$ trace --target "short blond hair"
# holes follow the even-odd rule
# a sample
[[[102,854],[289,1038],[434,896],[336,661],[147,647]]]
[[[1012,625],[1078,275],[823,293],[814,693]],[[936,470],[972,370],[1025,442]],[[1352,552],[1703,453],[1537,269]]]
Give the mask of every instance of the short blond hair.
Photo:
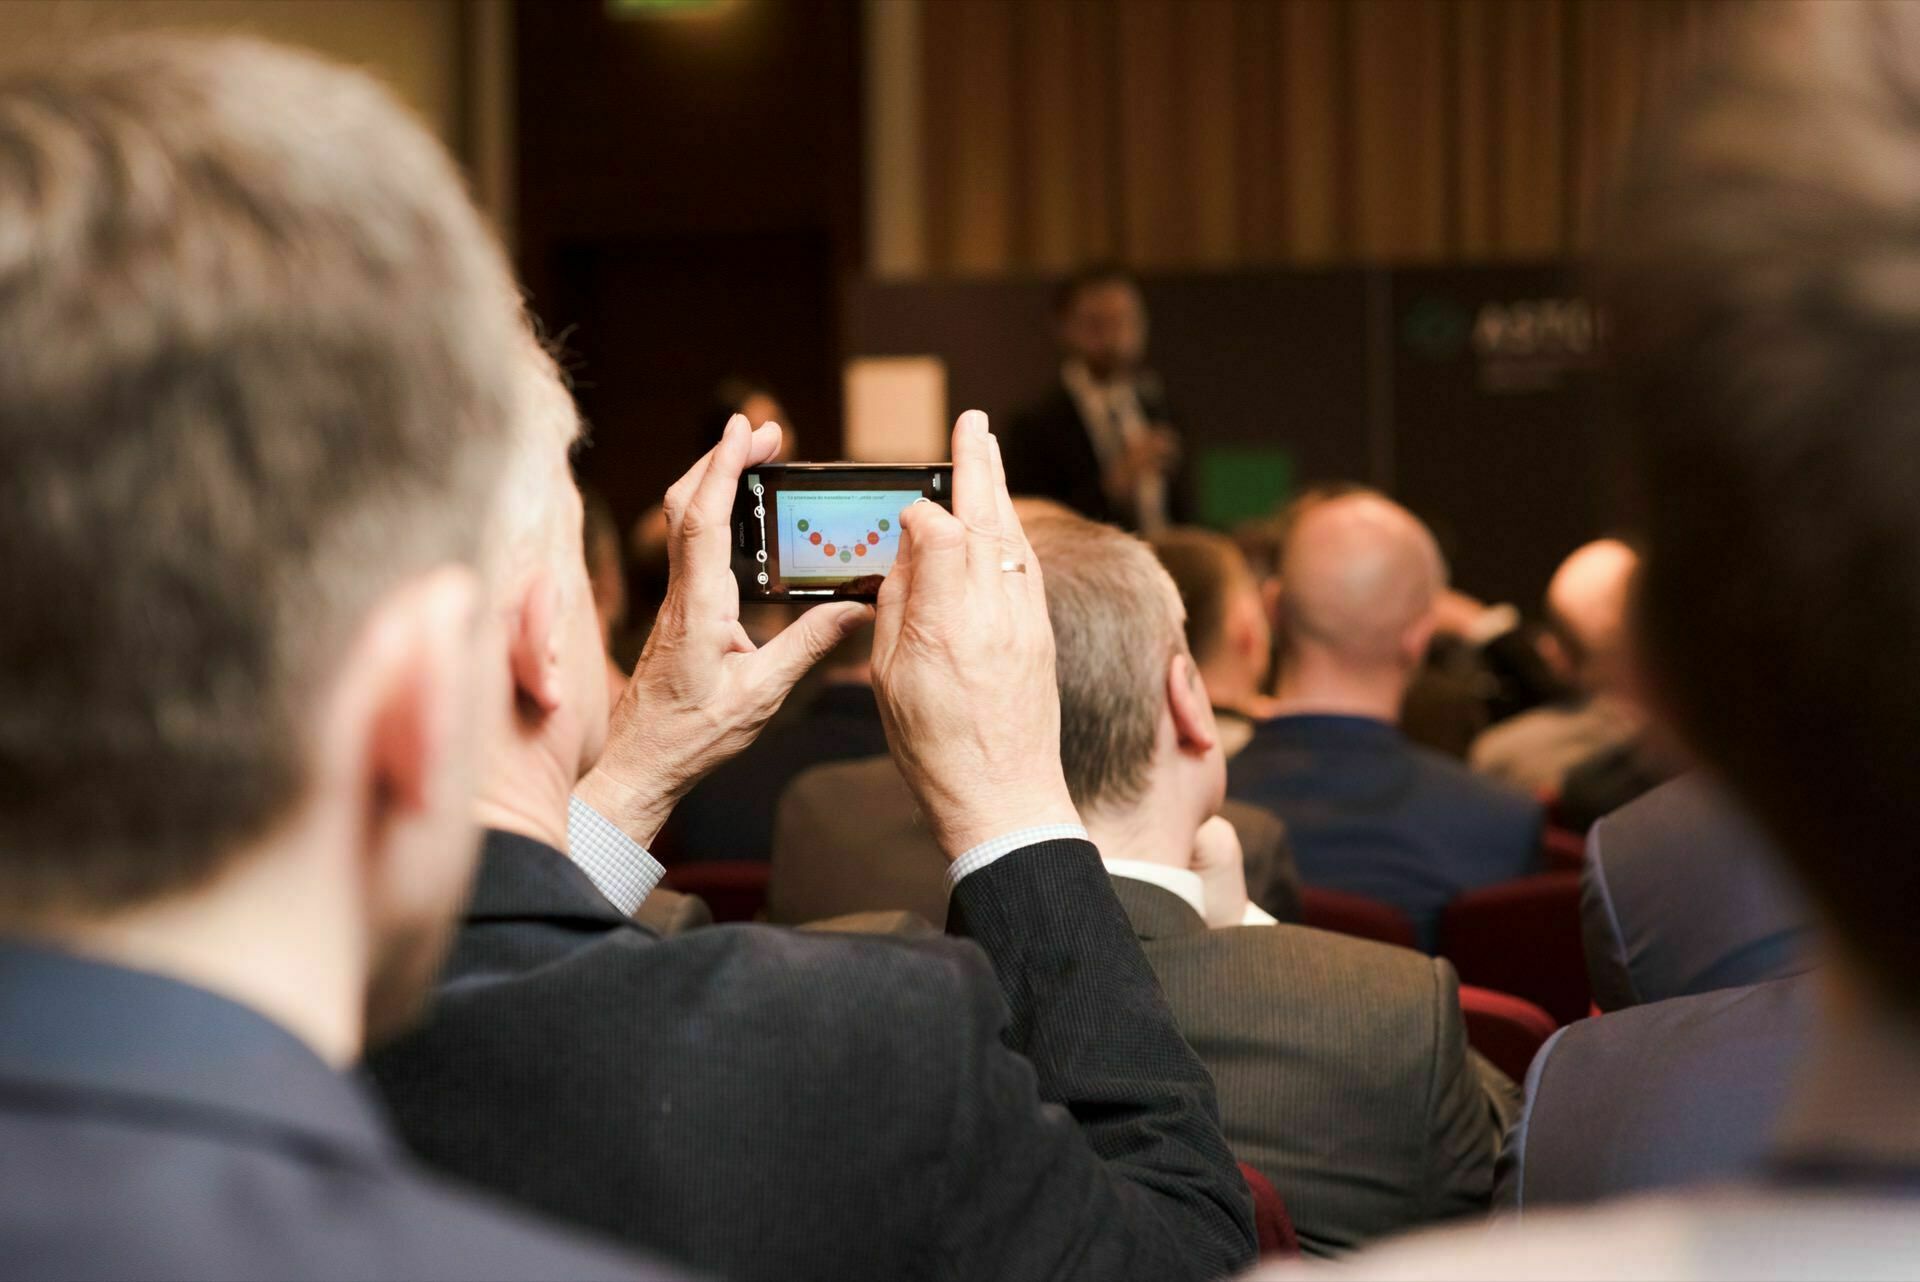
[[[1066,781],[1076,805],[1123,806],[1138,800],[1146,787],[1155,749],[1169,660],[1186,650],[1183,609],[1174,583],[1146,543],[1118,529],[1073,516],[1046,516],[1027,524],[1028,536],[1043,567],[1048,609],[1056,642],[1056,669],[1061,705],[1061,752]]]

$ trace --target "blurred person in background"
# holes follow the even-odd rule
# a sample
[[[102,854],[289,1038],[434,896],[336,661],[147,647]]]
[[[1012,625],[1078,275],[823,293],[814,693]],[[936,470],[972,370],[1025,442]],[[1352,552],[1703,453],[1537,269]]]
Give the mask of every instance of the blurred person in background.
[[[632,643],[614,652],[629,668],[665,594],[668,578],[668,534],[664,506],[656,503],[645,509],[628,532],[627,547],[629,560],[627,600],[634,625]],[[795,461],[800,439],[774,392],[761,381],[730,375],[715,385],[708,403],[698,416],[699,440],[715,443],[735,414],[745,417],[754,431],[773,423],[781,428],[781,446],[773,464]],[[797,612],[783,605],[758,604],[744,607],[741,620],[754,644],[762,644],[779,633],[797,617]]]
[[[474,777],[499,704],[483,658],[501,633],[485,602],[492,515],[523,418],[514,369],[531,342],[506,265],[440,147],[370,77],[248,40],[114,40],[0,73],[0,776],[0,1255],[7,1277],[638,1277],[620,1257],[429,1177],[410,1162],[352,1072],[365,1046],[410,1022],[430,989],[475,866]]]
[[[1005,439],[1008,482],[1013,493],[1053,499],[1090,518],[1153,534],[1185,515],[1183,449],[1171,420],[1160,379],[1145,366],[1148,335],[1147,311],[1137,280],[1123,266],[1104,264],[1087,267],[1065,280],[1054,293],[1054,319],[1063,357],[1059,381],[1046,398],[1019,415]]]
[[[1563,562],[1550,581],[1545,604],[1547,628],[1541,647],[1546,660],[1570,693],[1566,700],[1521,714],[1485,732],[1473,745],[1470,760],[1475,770],[1528,792],[1559,794],[1570,770],[1599,752],[1626,744],[1639,733],[1643,719],[1632,686],[1627,630],[1629,588],[1639,560],[1631,547],[1618,539],[1603,539],[1580,547]]]
[[[1179,527],[1152,538],[1153,551],[1174,582],[1183,603],[1188,646],[1208,692],[1225,755],[1232,758],[1251,738],[1253,723],[1272,715],[1272,701],[1267,689],[1274,658],[1273,632],[1268,606],[1239,546],[1228,536],[1193,527]]]
[[[1396,725],[1408,685],[1425,660],[1447,571],[1431,535],[1411,513],[1372,492],[1350,492],[1339,497],[1307,500],[1290,515],[1280,575],[1281,674],[1270,717],[1256,724],[1247,747],[1229,763],[1229,795],[1270,810],[1286,822],[1303,881],[1397,906],[1413,920],[1424,946],[1432,948],[1440,910],[1462,891],[1523,875],[1537,864],[1542,816],[1536,801],[1480,779],[1455,760],[1409,742]]]
[[[1913,856],[1920,760],[1920,576],[1920,430],[1912,410],[1920,377],[1914,250],[1920,226],[1920,9],[1904,4],[1824,3],[1750,8],[1712,66],[1647,133],[1617,197],[1607,276],[1615,405],[1634,455],[1644,536],[1637,629],[1654,703],[1775,843],[1813,900],[1832,954],[1817,976],[1815,1041],[1766,1155],[1738,1179],[1571,1212],[1530,1215],[1515,1227],[1413,1240],[1355,1260],[1355,1273],[1372,1278],[1910,1278],[1920,1251],[1920,935],[1914,928],[1920,866]]]

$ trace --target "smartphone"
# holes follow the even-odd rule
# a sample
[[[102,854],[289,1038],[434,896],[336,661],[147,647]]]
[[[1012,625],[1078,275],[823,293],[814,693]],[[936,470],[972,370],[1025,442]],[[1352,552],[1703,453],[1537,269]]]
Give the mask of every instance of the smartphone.
[[[750,469],[743,477],[733,514],[733,565],[743,601],[874,600],[897,555],[902,509],[923,498],[951,509],[952,465],[875,465],[836,463],[765,465]]]

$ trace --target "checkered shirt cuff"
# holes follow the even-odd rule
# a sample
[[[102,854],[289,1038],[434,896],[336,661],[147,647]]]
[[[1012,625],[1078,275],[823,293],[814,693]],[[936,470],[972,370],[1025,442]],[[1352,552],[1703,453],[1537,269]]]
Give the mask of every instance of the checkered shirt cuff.
[[[975,846],[967,851],[950,865],[946,873],[946,885],[949,895],[963,878],[986,867],[1014,851],[1043,842],[1062,840],[1088,840],[1088,833],[1082,825],[1062,824],[1039,826],[1018,830]]]
[[[665,871],[649,852],[579,798],[570,798],[568,832],[569,856],[603,894],[622,914],[631,916],[658,885]]]

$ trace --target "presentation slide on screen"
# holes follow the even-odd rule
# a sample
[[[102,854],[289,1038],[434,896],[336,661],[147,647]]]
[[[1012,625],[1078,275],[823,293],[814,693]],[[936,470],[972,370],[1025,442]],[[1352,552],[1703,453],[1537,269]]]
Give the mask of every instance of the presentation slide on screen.
[[[787,580],[838,579],[888,573],[897,555],[899,512],[921,496],[918,490],[894,491],[783,490],[777,495],[780,519],[779,552],[781,573]]]

